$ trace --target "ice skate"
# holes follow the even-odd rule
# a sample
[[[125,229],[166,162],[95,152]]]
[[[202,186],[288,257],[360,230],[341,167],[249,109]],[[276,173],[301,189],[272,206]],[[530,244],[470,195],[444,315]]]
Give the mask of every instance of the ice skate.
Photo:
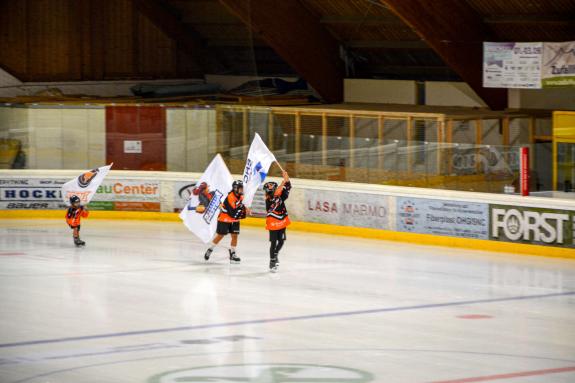
[[[275,273],[278,271],[279,261],[277,257],[275,257],[270,259],[270,272]]]
[[[208,248],[205,253],[204,256],[205,261],[208,261],[209,260],[211,255],[213,251],[213,249],[212,248]]]
[[[85,242],[79,239],[80,238],[75,238],[74,241],[75,246],[77,247],[81,247],[85,246]]]
[[[232,264],[238,264],[242,261],[241,260],[236,254],[235,251],[229,250],[229,256],[231,265]]]

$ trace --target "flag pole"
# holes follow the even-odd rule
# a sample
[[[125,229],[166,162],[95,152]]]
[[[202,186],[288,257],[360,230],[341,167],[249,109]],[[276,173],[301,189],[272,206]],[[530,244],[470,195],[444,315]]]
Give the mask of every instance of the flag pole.
[[[282,173],[285,172],[284,170],[278,161],[276,160],[275,162],[278,166],[282,172]]]

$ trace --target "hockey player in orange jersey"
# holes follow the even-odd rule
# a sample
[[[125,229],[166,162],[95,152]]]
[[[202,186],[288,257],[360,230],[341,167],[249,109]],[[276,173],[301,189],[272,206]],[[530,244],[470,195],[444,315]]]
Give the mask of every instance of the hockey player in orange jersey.
[[[88,209],[81,205],[80,197],[74,195],[70,197],[70,203],[71,205],[68,209],[66,215],[66,221],[67,223],[73,231],[74,244],[78,247],[85,246],[85,242],[80,239],[79,235],[81,224],[81,218],[86,218],[89,214]]]

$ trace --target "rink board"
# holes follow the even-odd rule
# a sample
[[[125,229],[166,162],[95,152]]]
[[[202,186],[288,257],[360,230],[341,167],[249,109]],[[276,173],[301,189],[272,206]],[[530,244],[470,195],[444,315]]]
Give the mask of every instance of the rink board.
[[[293,221],[292,229],[340,235],[348,235],[389,240],[527,254],[575,258],[575,200],[516,196],[365,184],[294,179],[294,186],[288,202],[288,208]],[[112,171],[90,206],[93,218],[116,219],[179,220],[176,213],[184,206],[189,190],[201,175],[193,173]],[[61,218],[64,206],[59,191],[60,185],[81,171],[2,170],[0,176],[0,216],[8,218]],[[264,216],[263,198],[260,194],[255,200],[253,211],[256,216]],[[247,219],[244,224],[263,226],[263,220]]]

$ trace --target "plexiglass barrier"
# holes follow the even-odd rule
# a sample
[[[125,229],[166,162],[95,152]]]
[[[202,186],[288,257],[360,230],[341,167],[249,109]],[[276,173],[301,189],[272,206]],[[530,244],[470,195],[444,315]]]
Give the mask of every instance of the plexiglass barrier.
[[[506,118],[449,119],[439,115],[422,117],[353,113],[308,113],[275,111],[259,108],[234,109],[202,107],[185,107],[158,109],[157,105],[133,110],[107,107],[74,108],[63,106],[28,108],[0,107],[0,167],[18,169],[85,169],[113,161],[117,170],[153,170],[150,164],[154,164],[156,170],[202,172],[216,153],[222,154],[232,172],[242,174],[250,143],[256,133],[260,135],[292,177],[496,193],[518,189],[519,147],[531,147],[531,191],[552,190],[552,153],[550,142],[534,139],[534,135],[549,128],[549,121],[524,117]],[[279,175],[279,169],[273,166],[270,175]],[[164,150],[165,161],[158,154]],[[152,150],[153,162],[148,158]]]

